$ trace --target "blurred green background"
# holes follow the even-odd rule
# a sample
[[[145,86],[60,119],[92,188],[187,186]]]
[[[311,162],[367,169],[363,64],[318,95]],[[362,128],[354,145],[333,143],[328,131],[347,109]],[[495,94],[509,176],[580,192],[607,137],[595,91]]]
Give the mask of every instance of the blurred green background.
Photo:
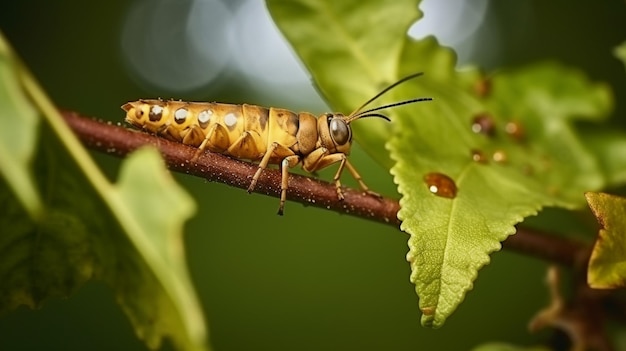
[[[405,260],[407,236],[390,227],[288,202],[284,218],[275,215],[278,200],[183,175],[175,175],[199,203],[197,216],[187,224],[185,236],[190,269],[209,324],[215,350],[397,350],[430,349],[466,350],[483,342],[497,340],[529,345],[546,337],[548,333],[529,335],[526,322],[549,301],[543,283],[545,263],[508,252],[494,253],[492,264],[482,270],[474,289],[442,329],[432,330],[421,328],[417,297],[409,280],[409,266]],[[122,103],[140,98],[157,97],[265,105],[321,113],[327,109],[279,37],[275,35],[260,0],[49,1],[25,0],[4,4],[0,13],[0,28],[58,106],[116,122],[123,121]],[[438,24],[458,26],[447,31],[436,26],[419,30],[440,31],[443,42],[459,48],[461,61],[476,63],[491,69],[545,59],[553,59],[582,68],[593,80],[609,81],[618,100],[626,96],[625,67],[611,56],[611,49],[626,38],[626,3],[620,0],[480,1],[430,0],[432,13],[443,19]],[[49,301],[37,312],[22,308],[0,318],[0,350],[141,350],[146,348],[135,337],[128,321],[115,304],[109,287],[91,282],[70,299]],[[351,158],[372,189],[396,197],[392,178],[357,148]],[[114,180],[120,160],[93,153],[107,174]],[[468,9],[454,13],[465,6],[482,8],[480,17]],[[622,103],[615,114],[623,117],[626,110]],[[464,23],[465,18],[479,18],[478,22]],[[464,38],[454,38],[454,33],[471,34]]]

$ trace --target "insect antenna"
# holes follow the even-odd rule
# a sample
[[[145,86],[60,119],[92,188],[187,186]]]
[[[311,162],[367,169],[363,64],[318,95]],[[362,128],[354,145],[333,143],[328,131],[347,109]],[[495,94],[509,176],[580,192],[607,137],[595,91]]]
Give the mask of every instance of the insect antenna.
[[[424,101],[431,101],[432,98],[425,97],[427,98],[416,98],[408,100],[393,103],[374,108],[359,112],[355,114],[351,115],[347,117],[346,122],[349,123],[354,120],[366,117],[375,116],[380,117],[389,121],[390,121],[389,117],[385,115],[377,113],[371,113],[373,112],[393,107],[414,103]]]
[[[370,109],[363,111],[361,111],[364,107],[371,103],[393,88],[409,80],[423,75],[423,72],[418,72],[405,77],[401,79],[390,85],[378,93],[373,97],[368,100],[354,111],[346,118],[346,122],[349,123],[356,119],[368,117],[379,117],[390,121],[389,117],[385,115],[377,113],[371,113],[373,112],[397,106],[424,101],[429,101],[433,98],[419,98],[393,103]]]
[[[359,114],[357,118],[361,118],[372,117],[378,117],[387,120],[387,121],[391,121],[389,117],[383,114],[377,113],[370,113],[366,114]],[[355,118],[353,118],[347,121],[348,124],[351,120],[357,119]]]

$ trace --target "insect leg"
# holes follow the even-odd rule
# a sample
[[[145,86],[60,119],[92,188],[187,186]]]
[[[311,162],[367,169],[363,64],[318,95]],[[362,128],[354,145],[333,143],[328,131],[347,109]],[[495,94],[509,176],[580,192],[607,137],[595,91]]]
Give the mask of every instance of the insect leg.
[[[352,164],[346,158],[346,162],[345,165],[352,176],[358,183],[364,193],[381,198],[383,197],[379,194],[370,190],[369,189],[363,181],[360,175]]]
[[[334,183],[335,183],[337,195],[339,200],[343,200],[344,198],[343,193],[341,189],[341,184],[340,180],[341,174],[346,163],[347,159],[345,155],[346,154],[335,154],[327,156],[324,158],[330,158],[334,156],[341,156],[340,158],[340,162],[341,162],[335,175],[333,179]],[[332,163],[338,162],[336,161],[332,161]]]
[[[225,151],[230,144],[228,132],[222,125],[218,124],[213,124],[208,131],[205,138],[199,145],[197,150],[192,159],[192,161],[196,160],[202,153],[206,148],[213,152],[221,153]]]
[[[250,185],[247,190],[249,194],[253,191],[260,176],[263,170],[266,168],[272,157],[285,158],[294,155],[293,151],[277,142],[273,142],[268,147],[259,164],[258,168],[253,177]]]
[[[288,180],[289,174],[288,169],[293,167],[299,163],[300,159],[298,155],[292,155],[283,159],[281,166],[281,190],[280,203],[279,208],[277,214],[282,216],[284,209],[284,205],[286,201],[286,194],[288,187]]]
[[[334,183],[335,183],[337,195],[339,200],[343,200],[344,198],[341,188],[340,176],[347,160],[346,155],[342,153],[329,154],[328,148],[320,147],[307,155],[303,162],[303,169],[310,173],[327,167],[335,163],[340,162],[339,167],[333,179]]]
[[[279,144],[274,141],[268,148],[266,152],[261,160],[255,173],[252,178],[251,184],[249,186],[247,190],[248,193],[251,193],[254,189],[259,178],[262,172],[267,166],[272,154]]]

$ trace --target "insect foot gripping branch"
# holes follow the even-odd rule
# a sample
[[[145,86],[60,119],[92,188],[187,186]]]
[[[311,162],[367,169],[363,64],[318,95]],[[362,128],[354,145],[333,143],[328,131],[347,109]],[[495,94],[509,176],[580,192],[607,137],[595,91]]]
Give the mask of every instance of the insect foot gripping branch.
[[[366,106],[394,87],[410,79],[420,76],[423,73],[416,73],[399,80],[386,88],[348,115],[337,113],[326,113],[318,117],[306,112],[297,113],[279,108],[268,108],[246,104],[240,105],[220,103],[189,102],[154,99],[144,99],[124,104],[121,108],[126,111],[126,122],[142,130],[188,145],[198,147],[196,157],[206,150],[227,155],[234,158],[258,162],[258,168],[248,188],[248,192],[252,192],[263,170],[270,164],[278,164],[281,169],[281,193],[278,214],[283,214],[288,186],[288,169],[301,163],[304,170],[311,173],[338,163],[338,169],[333,179],[336,189],[338,199],[343,200],[340,178],[345,167],[356,180],[365,194],[380,196],[368,189],[357,171],[347,158],[350,152],[352,137],[350,123],[358,119],[368,117],[377,117],[389,120],[387,116],[377,111],[402,105],[431,100],[431,98],[418,98],[394,103],[370,109],[364,110]]]

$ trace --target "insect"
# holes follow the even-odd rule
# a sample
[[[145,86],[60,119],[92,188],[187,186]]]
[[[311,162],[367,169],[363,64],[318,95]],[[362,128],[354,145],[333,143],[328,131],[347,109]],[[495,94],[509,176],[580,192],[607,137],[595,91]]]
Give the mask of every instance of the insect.
[[[349,115],[338,113],[325,113],[318,117],[306,112],[295,113],[281,108],[268,108],[246,104],[240,105],[220,103],[190,102],[154,99],[144,99],[124,104],[121,108],[126,111],[126,122],[140,129],[198,148],[196,158],[205,150],[224,154],[235,158],[258,162],[258,168],[247,190],[252,193],[262,172],[270,164],[279,164],[281,171],[281,191],[278,215],[283,214],[288,186],[288,169],[301,163],[304,170],[311,173],[337,163],[339,165],[333,179],[336,189],[338,199],[343,200],[340,178],[344,168],[348,170],[365,194],[381,196],[369,190],[352,164],[348,161],[352,140],[351,122],[368,117],[378,117],[390,121],[387,116],[376,111],[402,105],[431,100],[431,98],[417,98],[363,110],[366,106],[394,87],[408,80],[422,75],[421,72],[406,77],[392,84],[367,101]]]

